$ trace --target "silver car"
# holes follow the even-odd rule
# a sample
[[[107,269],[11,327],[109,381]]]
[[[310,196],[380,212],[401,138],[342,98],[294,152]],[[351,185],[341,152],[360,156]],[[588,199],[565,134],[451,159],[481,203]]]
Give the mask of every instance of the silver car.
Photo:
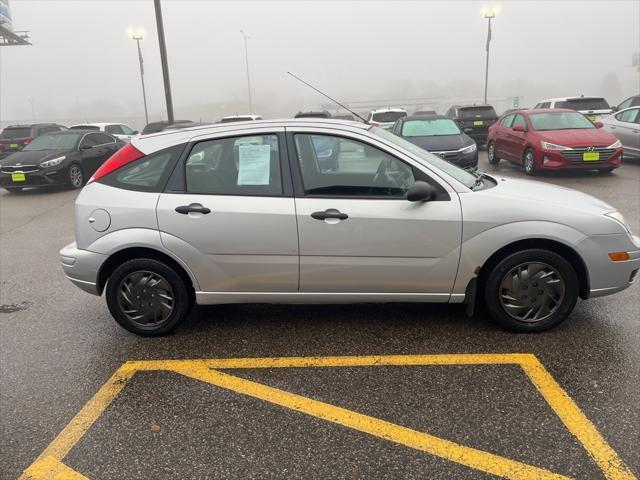
[[[623,147],[623,159],[640,159],[640,106],[637,106],[618,111],[619,112],[599,119],[603,123],[604,129],[614,134],[620,141]]]
[[[578,299],[612,294],[630,286],[640,266],[640,239],[632,235],[623,217],[610,205],[580,192],[541,183],[469,173],[382,129],[348,121],[305,119],[210,125],[134,138],[98,170],[77,198],[75,209],[76,242],[60,250],[61,264],[68,279],[87,292],[105,296],[111,314],[121,326],[140,335],[161,335],[173,330],[188,314],[192,305],[255,302],[280,303],[431,302],[466,303],[469,314],[482,301],[497,324],[514,331],[537,332],[555,326],[569,315]],[[337,170],[320,169],[317,140],[331,141],[338,153]]]

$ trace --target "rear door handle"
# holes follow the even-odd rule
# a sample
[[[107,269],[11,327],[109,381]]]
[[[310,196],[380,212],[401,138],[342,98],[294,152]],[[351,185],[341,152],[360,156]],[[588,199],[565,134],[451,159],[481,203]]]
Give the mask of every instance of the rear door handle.
[[[313,212],[311,215],[311,217],[317,220],[334,219],[344,220],[348,218],[348,214],[342,213],[336,209],[326,209],[328,210]]]
[[[205,207],[198,203],[193,203],[188,205],[179,206],[175,208],[175,211],[181,214],[197,213],[208,214],[212,211],[209,208]]]

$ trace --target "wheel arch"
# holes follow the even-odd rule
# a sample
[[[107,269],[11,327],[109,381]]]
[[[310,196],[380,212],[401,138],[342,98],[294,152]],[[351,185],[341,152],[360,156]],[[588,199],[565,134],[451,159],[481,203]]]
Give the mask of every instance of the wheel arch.
[[[546,238],[531,238],[516,241],[508,244],[502,247],[489,256],[482,265],[477,275],[478,291],[482,293],[487,278],[492,269],[497,265],[500,260],[511,254],[522,250],[534,248],[548,250],[558,254],[567,259],[574,269],[578,277],[579,283],[579,294],[581,298],[586,299],[589,297],[589,289],[590,282],[587,268],[585,262],[577,251],[571,247],[558,241]],[[482,297],[478,294],[477,298]]]
[[[183,280],[188,287],[190,294],[195,300],[195,286],[194,281],[184,267],[177,261],[169,255],[153,248],[136,246],[122,249],[113,253],[104,261],[99,270],[98,274],[96,287],[100,295],[101,295],[108,280],[111,275],[116,268],[123,263],[129,260],[143,258],[147,258],[159,261],[174,269]]]

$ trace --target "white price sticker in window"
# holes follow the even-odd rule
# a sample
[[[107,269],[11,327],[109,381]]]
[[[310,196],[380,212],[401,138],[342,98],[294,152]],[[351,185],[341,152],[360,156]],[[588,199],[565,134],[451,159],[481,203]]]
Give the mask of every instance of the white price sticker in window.
[[[239,160],[237,185],[268,185],[270,177],[270,145],[241,145],[239,148]]]

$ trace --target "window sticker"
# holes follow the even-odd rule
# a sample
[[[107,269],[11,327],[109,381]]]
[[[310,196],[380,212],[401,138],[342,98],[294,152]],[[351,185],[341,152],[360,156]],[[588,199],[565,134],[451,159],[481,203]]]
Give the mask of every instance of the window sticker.
[[[241,145],[239,148],[239,160],[237,185],[268,185],[270,177],[270,162],[271,154],[269,145]]]

